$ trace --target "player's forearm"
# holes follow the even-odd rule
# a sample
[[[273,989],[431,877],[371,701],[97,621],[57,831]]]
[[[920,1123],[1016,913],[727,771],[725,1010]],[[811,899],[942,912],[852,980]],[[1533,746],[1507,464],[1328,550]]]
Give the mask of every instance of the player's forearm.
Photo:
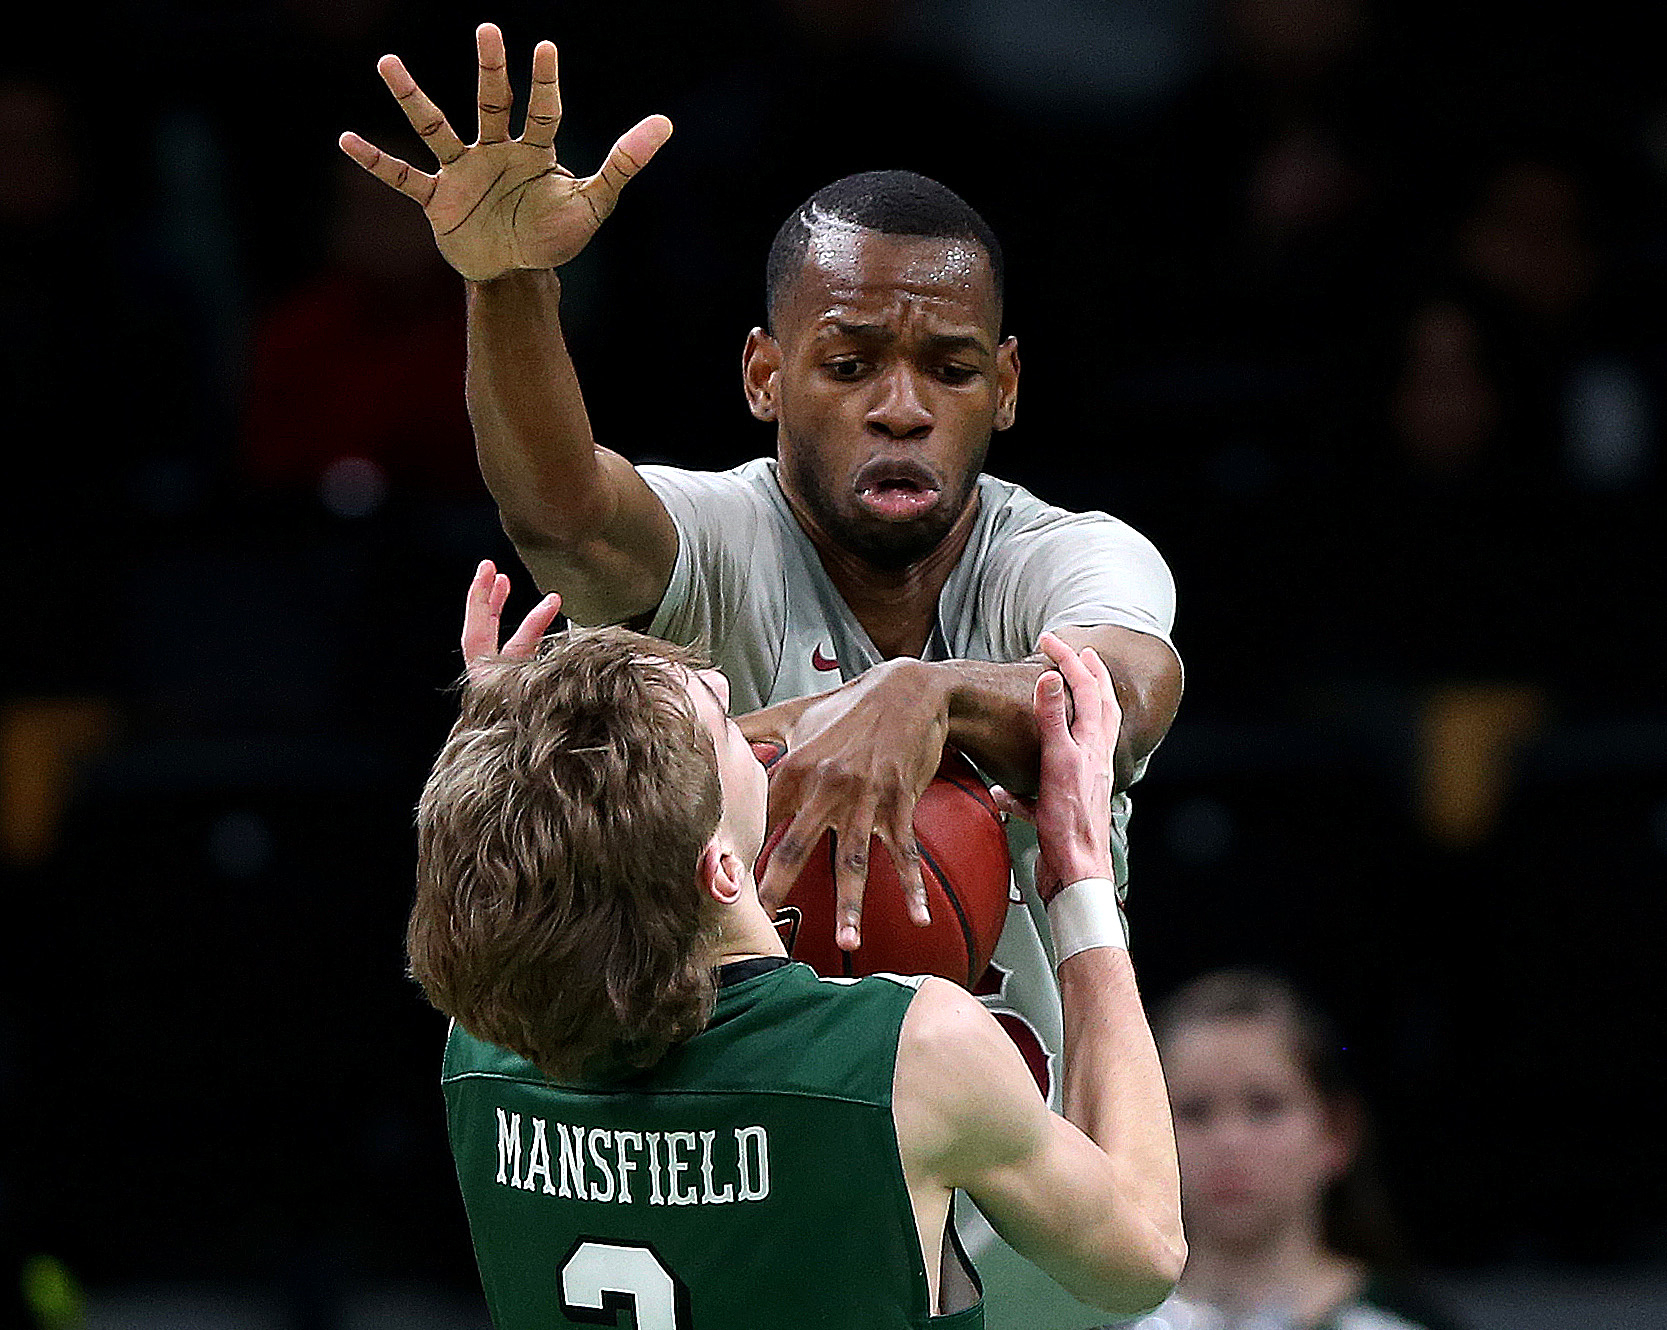
[[[1099,947],[1070,956],[1058,967],[1064,1026],[1062,1105],[1065,1116],[1088,1135],[1110,1158],[1119,1183],[1116,1201],[1131,1233],[1141,1238],[1150,1258],[1161,1268],[1171,1268],[1177,1278],[1185,1249],[1181,1223],[1178,1164],[1168,1096],[1157,1052],[1144,1012],[1127,950]]]
[[[482,474],[498,506],[506,530],[518,546],[559,547],[583,537],[591,528],[603,503],[602,474],[579,384],[559,323],[560,284],[554,271],[522,271],[490,282],[469,284],[466,394]]]
[[[1033,692],[1045,664],[1044,660],[1001,663],[961,659],[932,663],[924,669],[929,687],[938,691],[948,716],[949,741],[974,760],[989,778],[1016,794],[1029,795],[1035,792],[1040,758],[1040,743],[1032,708]]]
[[[1010,663],[994,663],[960,659],[932,663],[933,687],[941,690],[948,711],[950,741],[972,758],[991,779],[1015,794],[1028,797],[1036,793],[1041,749],[1032,706],[1034,687],[1047,662],[1041,657]],[[1133,782],[1136,765],[1160,742],[1174,713],[1173,704],[1165,705],[1137,680],[1118,679],[1118,690],[1123,709],[1123,721],[1113,755],[1114,790],[1123,791]],[[1116,663],[1107,661],[1116,679]]]

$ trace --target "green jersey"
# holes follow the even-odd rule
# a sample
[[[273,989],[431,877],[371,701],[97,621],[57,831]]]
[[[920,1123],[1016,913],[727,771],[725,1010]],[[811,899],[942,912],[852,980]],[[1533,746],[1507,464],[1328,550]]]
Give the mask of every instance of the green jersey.
[[[454,1024],[446,1051],[444,1077],[450,1138],[487,1299],[497,1330],[539,1330],[573,1324],[635,1326],[637,1330],[735,1330],[816,1327],[843,1330],[982,1330],[982,1303],[945,1317],[930,1315],[926,1271],[900,1159],[891,1103],[898,1037],[915,985],[882,975],[859,980],[822,980],[804,964],[758,961],[727,967],[711,1022],[648,1072],[607,1084],[555,1084],[513,1053],[475,1039]]]

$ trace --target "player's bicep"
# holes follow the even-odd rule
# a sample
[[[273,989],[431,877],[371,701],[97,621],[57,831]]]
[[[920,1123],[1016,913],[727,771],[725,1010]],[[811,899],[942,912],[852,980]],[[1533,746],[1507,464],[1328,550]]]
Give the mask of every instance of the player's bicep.
[[[604,483],[599,486],[595,510],[576,539],[557,545],[511,529],[508,533],[541,590],[561,592],[566,614],[577,623],[588,624],[623,622],[653,613],[670,582],[678,550],[678,533],[664,503],[628,460],[609,449],[596,449]]]

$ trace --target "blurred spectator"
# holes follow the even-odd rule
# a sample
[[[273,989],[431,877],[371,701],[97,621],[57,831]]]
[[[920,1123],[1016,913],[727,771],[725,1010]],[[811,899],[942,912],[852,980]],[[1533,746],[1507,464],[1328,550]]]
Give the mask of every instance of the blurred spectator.
[[[337,197],[330,224],[330,250],[325,268],[276,307],[258,326],[244,441],[247,464],[256,481],[273,487],[320,487],[331,506],[375,507],[383,485],[431,493],[472,495],[480,489],[463,395],[464,351],[463,296],[450,270],[439,259],[422,215],[350,163],[337,168]]]
[[[1370,1162],[1365,1108],[1349,1076],[1343,1049],[1328,1021],[1282,980],[1268,973],[1230,970],[1209,973],[1186,984],[1156,1010],[1154,1022],[1173,1104],[1190,1257],[1179,1289],[1169,1302],[1135,1325],[1141,1330],[1448,1330],[1452,1323],[1426,1306],[1395,1271],[1401,1257]]]
[[[1154,260],[1148,299],[1166,337],[1196,342],[1201,335],[1226,354],[1252,351],[1264,362],[1294,349],[1331,359],[1348,353],[1347,339],[1336,338],[1339,320],[1369,317],[1362,304],[1395,269],[1394,173],[1402,153],[1401,91],[1388,76],[1386,47],[1362,0],[1222,0],[1217,19],[1223,46],[1215,64],[1149,131],[1138,176],[1146,205],[1139,243]]]

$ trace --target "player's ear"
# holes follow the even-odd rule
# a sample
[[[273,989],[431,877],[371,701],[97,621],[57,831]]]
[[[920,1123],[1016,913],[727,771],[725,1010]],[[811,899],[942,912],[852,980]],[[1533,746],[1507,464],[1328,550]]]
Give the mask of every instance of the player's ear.
[[[756,327],[749,333],[743,353],[743,387],[751,413],[760,421],[773,421],[777,419],[778,390],[782,355],[780,345],[773,336],[762,328]]]
[[[1010,428],[1015,423],[1020,366],[1017,342],[1015,337],[1010,336],[1001,342],[996,351],[996,374],[997,400],[994,427],[998,431]]]
[[[731,906],[739,901],[747,878],[746,867],[740,858],[715,838],[704,848],[697,870],[703,890],[707,891],[720,905]]]

